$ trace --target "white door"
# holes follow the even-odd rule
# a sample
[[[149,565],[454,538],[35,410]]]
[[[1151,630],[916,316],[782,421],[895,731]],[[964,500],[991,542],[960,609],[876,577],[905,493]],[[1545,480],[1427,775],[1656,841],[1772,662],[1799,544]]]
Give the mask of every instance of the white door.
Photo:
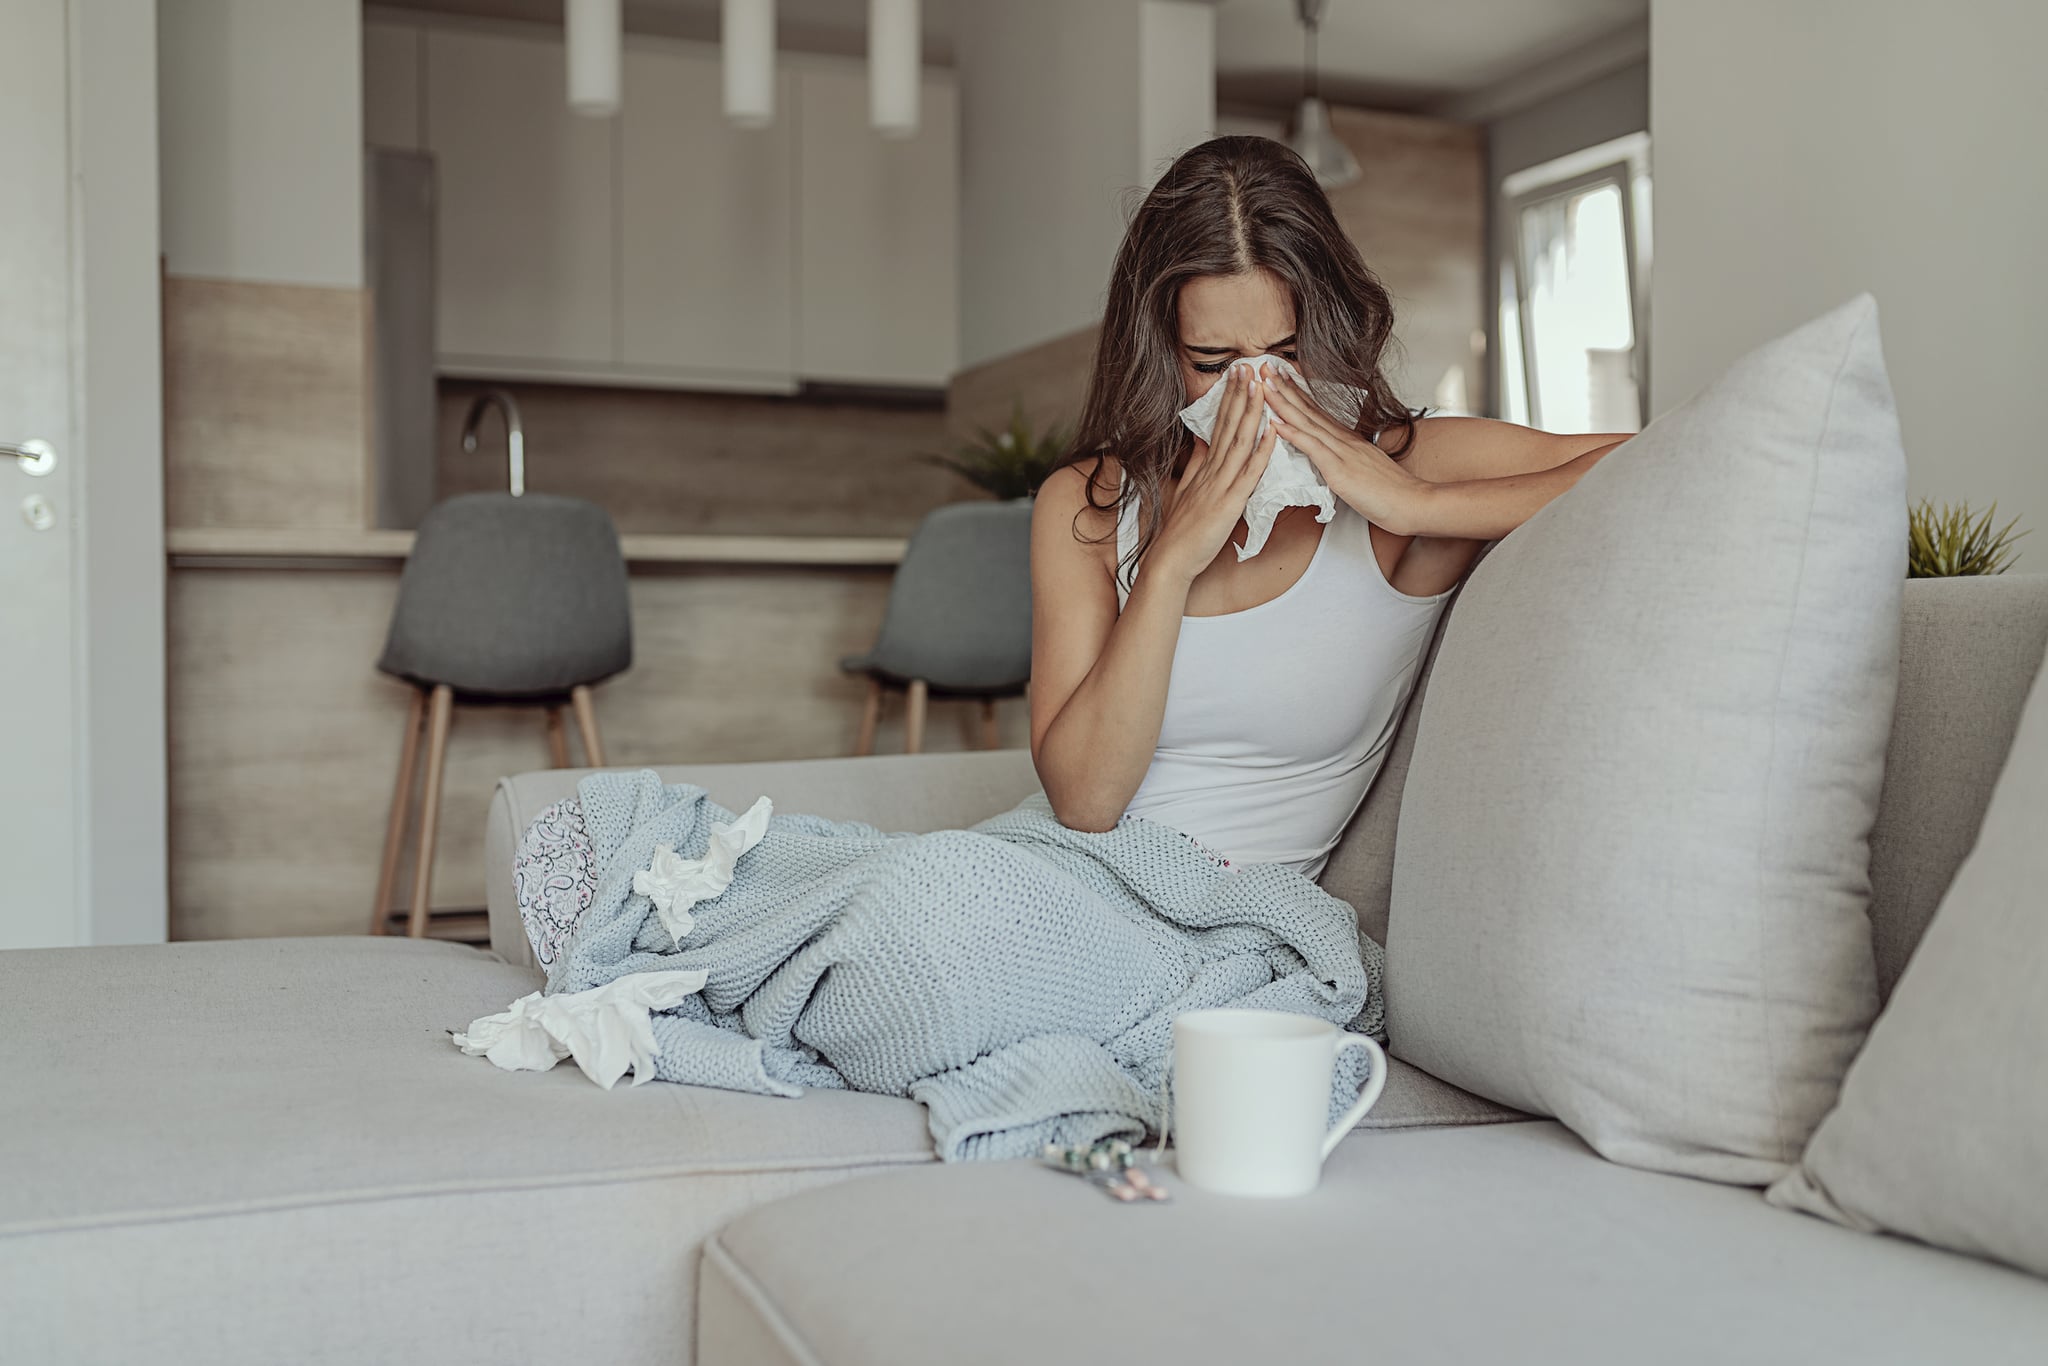
[[[7,203],[0,215],[0,871],[0,948],[74,944],[86,939],[79,897],[73,632],[72,279],[65,0],[0,0],[0,47],[7,55],[5,79],[0,79],[0,183]]]

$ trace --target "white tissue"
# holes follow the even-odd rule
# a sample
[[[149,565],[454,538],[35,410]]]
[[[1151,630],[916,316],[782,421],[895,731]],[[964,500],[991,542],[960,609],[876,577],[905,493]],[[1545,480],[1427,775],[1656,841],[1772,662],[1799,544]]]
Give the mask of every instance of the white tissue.
[[[477,1019],[451,1039],[468,1056],[483,1056],[504,1070],[548,1070],[565,1057],[572,1057],[588,1078],[608,1091],[630,1069],[635,1087],[652,1078],[658,1053],[649,1012],[669,1009],[703,987],[709,976],[702,969],[633,973],[586,991],[549,995],[538,991],[514,1001],[506,1011]],[[773,807],[765,794],[732,823],[712,822],[705,856],[694,860],[681,859],[670,844],[657,844],[649,868],[635,872],[632,890],[648,897],[677,946],[695,924],[688,907],[722,893],[731,882],[737,860],[764,837]]]
[[[668,843],[656,845],[650,867],[634,873],[633,891],[651,898],[661,922],[678,947],[695,924],[687,909],[699,901],[719,896],[732,881],[736,860],[763,837],[772,811],[770,797],[763,795],[733,823],[712,822],[706,855],[697,860],[683,860]]]
[[[1251,493],[1244,512],[1248,532],[1244,544],[1235,547],[1240,562],[1262,550],[1278,513],[1287,506],[1301,505],[1317,507],[1317,522],[1328,523],[1335,513],[1335,496],[1310,459],[1285,440],[1276,440],[1263,473]],[[1226,387],[1221,379],[1200,398],[1179,412],[1180,419],[1198,437],[1208,442]],[[1319,385],[1313,387],[1319,404],[1340,422],[1353,422],[1364,397],[1362,391],[1347,386]],[[1280,376],[1300,380],[1299,371],[1285,359],[1271,354],[1237,358],[1223,373],[1224,380],[1240,366],[1266,367]],[[1269,402],[1260,418],[1259,435],[1263,436],[1275,414]]]
[[[483,1056],[504,1070],[548,1070],[564,1057],[572,1057],[587,1077],[608,1091],[630,1068],[635,1086],[652,1079],[657,1050],[649,1016],[651,1010],[668,1010],[703,987],[709,975],[698,969],[629,974],[586,991],[553,995],[534,992],[514,1002],[507,1011],[477,1019],[465,1031],[452,1034],[453,1043],[469,1056]]]

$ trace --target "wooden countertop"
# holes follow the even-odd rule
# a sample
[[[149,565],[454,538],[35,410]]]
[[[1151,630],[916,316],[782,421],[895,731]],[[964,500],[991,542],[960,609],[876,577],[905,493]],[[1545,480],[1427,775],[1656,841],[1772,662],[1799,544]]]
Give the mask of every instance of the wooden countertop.
[[[173,567],[256,567],[294,568],[345,562],[364,564],[401,563],[410,553],[414,537],[411,531],[289,528],[171,528],[166,531],[166,548]],[[630,534],[621,536],[622,550],[629,564],[738,564],[808,566],[885,566],[900,563],[906,544],[903,538],[690,534],[668,535]]]

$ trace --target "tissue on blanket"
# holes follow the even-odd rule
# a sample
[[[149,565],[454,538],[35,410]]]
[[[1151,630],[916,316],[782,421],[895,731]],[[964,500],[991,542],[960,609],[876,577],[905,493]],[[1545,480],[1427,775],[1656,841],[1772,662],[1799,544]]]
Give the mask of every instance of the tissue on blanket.
[[[764,794],[735,824],[712,823],[707,854],[699,860],[682,860],[669,844],[656,845],[649,867],[634,874],[633,890],[650,898],[664,927],[678,948],[695,923],[688,909],[699,901],[719,895],[730,883],[738,856],[757,843],[764,833],[773,808],[770,798]]]
[[[1234,547],[1241,562],[1262,550],[1279,512],[1288,506],[1301,505],[1317,507],[1316,521],[1326,523],[1334,516],[1335,496],[1310,459],[1284,439],[1276,440],[1267,465],[1249,497],[1244,514],[1248,530],[1244,544]],[[1319,382],[1310,386],[1319,405],[1346,425],[1355,421],[1364,399],[1363,391],[1347,386]],[[1226,388],[1220,379],[1201,397],[1178,413],[1183,423],[1200,439],[1208,441]],[[1271,354],[1237,358],[1223,373],[1223,380],[1242,366],[1269,369],[1269,383],[1282,377],[1301,379],[1299,371],[1285,359]],[[1260,418],[1259,435],[1263,437],[1275,414],[1269,402]]]
[[[598,879],[591,903],[541,993],[506,1013],[547,1020],[546,1004],[680,971],[673,999],[648,998],[636,1057],[634,1075],[790,1097],[809,1087],[852,1088],[920,1100],[942,1159],[1027,1157],[1049,1142],[1078,1143],[1157,1132],[1173,1017],[1189,1008],[1226,1005],[1300,1012],[1383,1037],[1382,951],[1359,932],[1352,907],[1282,863],[1224,864],[1171,826],[1127,814],[1107,832],[1076,831],[1059,823],[1042,791],[968,829],[889,833],[864,822],[785,812],[768,818],[721,893],[694,903],[692,925],[679,944],[636,881],[662,844],[684,856],[708,857],[719,827],[737,823],[702,787],[642,772],[593,772],[577,785]],[[1341,1055],[1328,1108],[1332,1121],[1356,1098],[1367,1067],[1356,1049]],[[464,1049],[486,1053],[504,1038],[477,1022]],[[504,1052],[528,1060],[536,1043],[529,1032]]]
[[[452,1034],[453,1043],[471,1056],[481,1055],[505,1070],[548,1070],[563,1058],[573,1056],[585,1075],[608,1091],[630,1067],[635,1087],[653,1078],[656,1049],[649,1011],[669,1009],[704,986],[706,974],[700,970],[637,973],[585,991],[553,995],[536,991],[512,1003],[508,1011],[474,1020],[467,1031]]]

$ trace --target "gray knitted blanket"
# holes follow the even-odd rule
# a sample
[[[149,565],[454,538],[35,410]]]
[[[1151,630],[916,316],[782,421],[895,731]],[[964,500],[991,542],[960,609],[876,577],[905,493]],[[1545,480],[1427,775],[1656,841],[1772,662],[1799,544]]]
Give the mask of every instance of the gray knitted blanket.
[[[645,771],[592,773],[578,787],[599,876],[592,905],[548,977],[547,994],[583,991],[631,974],[688,969],[704,974],[702,988],[651,1014],[656,1079],[790,1096],[807,1087],[842,1087],[914,1098],[925,1105],[942,1160],[1033,1156],[1044,1145],[1158,1133],[1173,1016],[1195,1007],[1236,1006],[1306,1013],[1383,1039],[1382,949],[1358,931],[1352,907],[1282,864],[1227,865],[1173,827],[1128,814],[1106,833],[1078,832],[1059,823],[1042,791],[968,829],[887,833],[865,822],[777,812],[731,865],[729,885],[689,907],[679,943],[635,880],[659,857],[706,858],[716,823],[738,819],[695,784],[666,785]],[[1332,1086],[1332,1122],[1356,1098],[1368,1066],[1359,1050],[1345,1051]]]

